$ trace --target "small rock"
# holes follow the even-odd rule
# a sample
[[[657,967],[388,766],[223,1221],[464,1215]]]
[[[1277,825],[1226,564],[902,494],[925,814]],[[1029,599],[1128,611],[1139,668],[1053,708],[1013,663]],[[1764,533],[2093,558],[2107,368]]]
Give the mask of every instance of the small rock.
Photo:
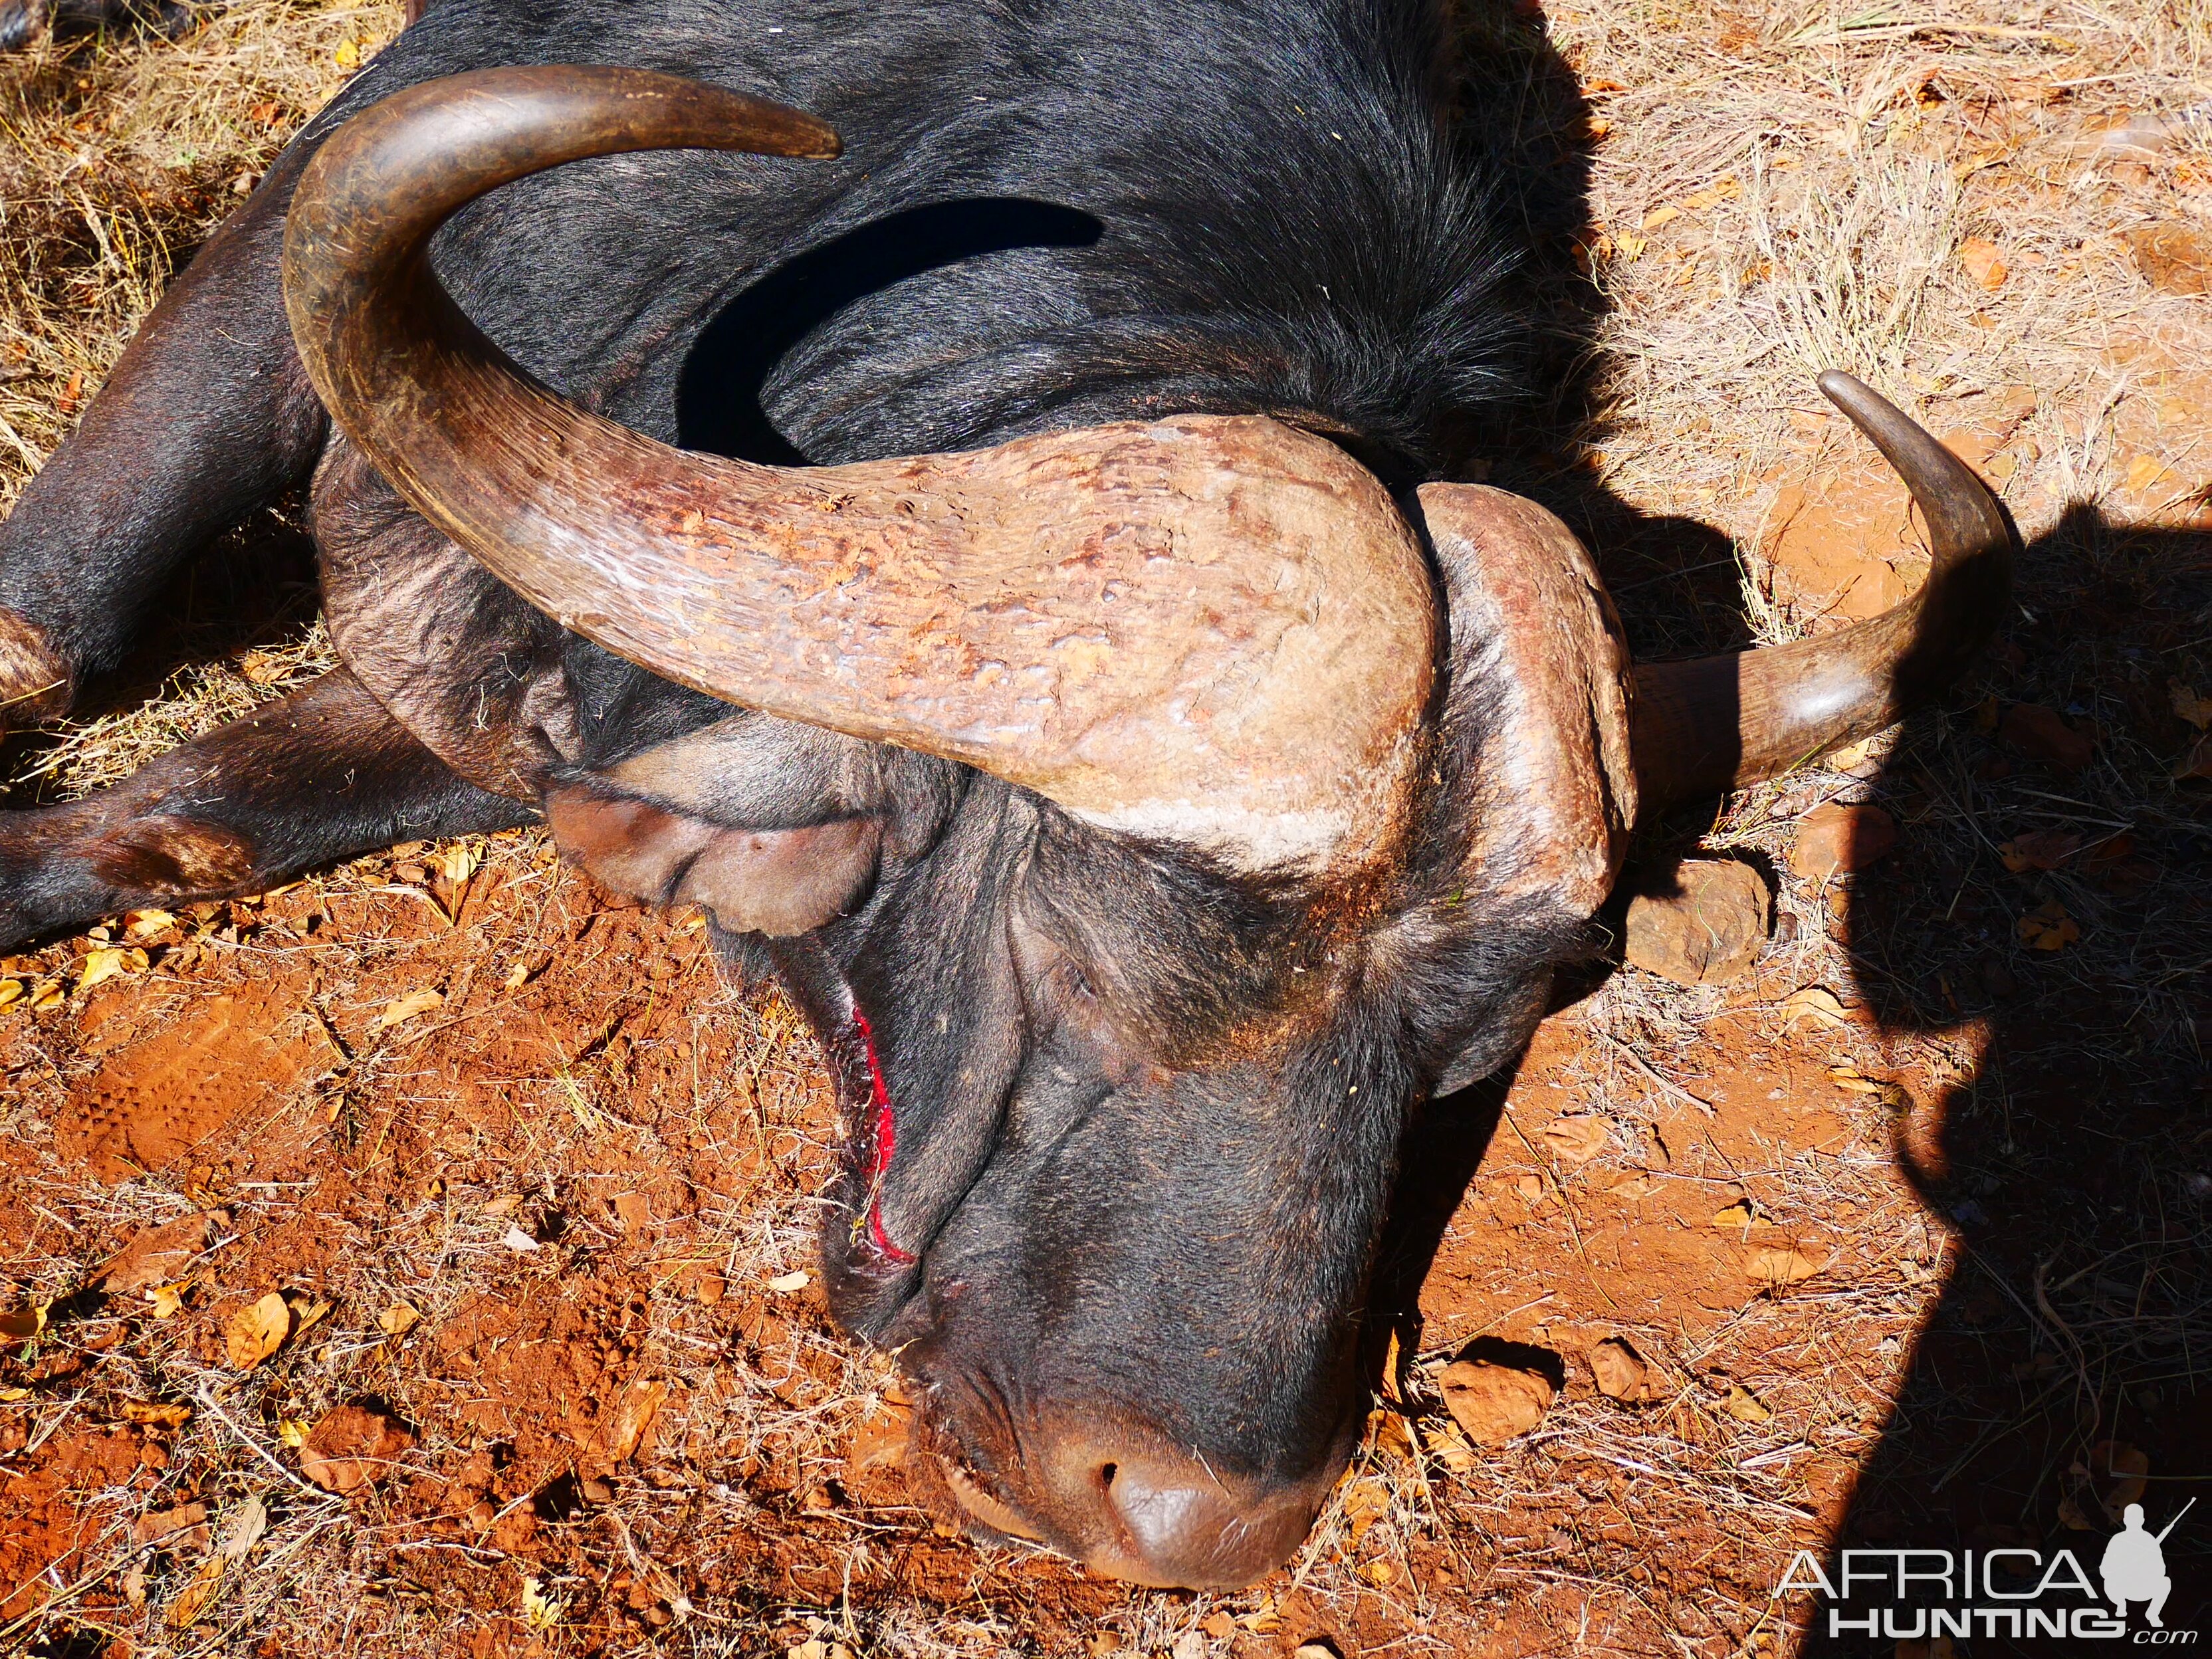
[[[1594,1379],[1601,1394],[1613,1400],[1631,1403],[1640,1402],[1648,1397],[1650,1382],[1649,1368],[1632,1346],[1622,1338],[1613,1337],[1603,1340],[1591,1349],[1589,1358]]]
[[[2040,705],[2017,704],[2007,711],[1999,726],[1999,735],[2006,744],[2030,757],[2050,763],[2069,772],[2077,772],[2088,764],[2095,747],[2091,738],[2073,729],[2056,710]]]
[[[585,1501],[594,1505],[604,1505],[613,1501],[616,1494],[613,1486],[605,1479],[596,1476],[586,1476],[580,1481],[579,1490]]]
[[[368,1487],[391,1473],[395,1462],[415,1445],[415,1437],[395,1419],[361,1406],[343,1406],[326,1414],[312,1430],[301,1447],[301,1472],[315,1485],[343,1496]]]
[[[1771,1421],[1774,1413],[1747,1389],[1739,1384],[1731,1387],[1720,1408],[1732,1418],[1742,1422],[1757,1425]]]
[[[1648,881],[1629,903],[1624,924],[1624,954],[1628,963],[1680,985],[1717,984],[1738,977],[1754,964],[1766,939],[1772,903],[1765,881],[1752,866],[1732,860],[1686,860],[1656,880]]]
[[[1800,821],[1790,856],[1790,866],[1801,878],[1820,883],[1839,872],[1857,872],[1870,866],[1893,850],[1898,838],[1894,821],[1884,809],[1871,805],[1850,805],[1832,802],[1814,809]]]
[[[1450,1415],[1469,1438],[1482,1444],[1500,1445],[1538,1425],[1552,1403],[1556,1391],[1549,1379],[1538,1373],[1480,1360],[1455,1362],[1443,1370],[1438,1382]]]
[[[1341,1651],[1334,1642],[1325,1638],[1316,1638],[1300,1644],[1294,1652],[1293,1659],[1341,1659]]]
[[[2161,224],[2130,232],[2126,239],[2142,276],[2153,286],[2170,294],[2199,295],[2212,294],[2212,240],[2190,227],[2179,224]]]

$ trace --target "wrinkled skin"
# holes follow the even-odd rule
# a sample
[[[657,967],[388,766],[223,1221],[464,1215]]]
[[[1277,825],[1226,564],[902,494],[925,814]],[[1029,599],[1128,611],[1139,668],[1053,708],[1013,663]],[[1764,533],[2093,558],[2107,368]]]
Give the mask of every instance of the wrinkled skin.
[[[844,159],[802,169],[723,155],[664,153],[580,164],[523,181],[468,209],[441,240],[439,272],[465,309],[519,362],[585,403],[653,436],[763,460],[826,462],[981,445],[1022,433],[1181,412],[1263,412],[1329,434],[1401,486],[1431,470],[1435,433],[1504,384],[1485,169],[1442,136],[1435,20],[1410,0],[1313,0],[1270,8],[1137,0],[1067,8],[726,1],[589,7],[447,0],[386,52],[299,140],[156,311],[86,417],[0,534],[0,696],[47,712],[121,655],[167,574],[228,521],[311,475],[328,616],[345,668],[285,705],[185,748],[102,797],[0,821],[0,935],[20,939],[142,902],[237,892],[396,840],[548,818],[567,851],[624,891],[710,904],[735,969],[778,973],[821,1035],[848,1120],[846,1166],[823,1243],[833,1310],[851,1331],[894,1350],[918,1385],[917,1480],[978,1534],[1028,1534],[1139,1582],[1235,1586],[1280,1563],[1304,1535],[1363,1416],[1359,1318],[1405,1114],[1428,1091],[1486,1075],[1526,1041],[1556,963],[1585,949],[1585,917],[1466,867],[1479,781],[1498,762],[1487,643],[1456,622],[1404,843],[1353,881],[1265,880],[1084,827],[1036,797],[962,768],[744,713],[653,678],[532,613],[410,512],[327,423],[292,356],[275,269],[283,210],[302,159],[342,116],[403,85],[491,63],[613,61],[701,77],[808,108],[842,133]]]

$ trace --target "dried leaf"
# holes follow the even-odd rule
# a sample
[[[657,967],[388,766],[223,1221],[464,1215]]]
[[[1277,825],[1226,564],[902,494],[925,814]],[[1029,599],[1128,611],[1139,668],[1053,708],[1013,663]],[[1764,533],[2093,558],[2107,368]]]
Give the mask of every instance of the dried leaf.
[[[26,988],[22,981],[12,979],[0,980],[0,1008],[4,1008],[26,995]]]
[[[1601,1395],[1632,1405],[1645,1401],[1652,1393],[1649,1364],[1630,1343],[1620,1337],[1607,1337],[1594,1346],[1588,1357],[1594,1381]]]
[[[520,1195],[509,1194],[495,1196],[483,1206],[481,1212],[485,1217],[495,1218],[510,1213],[521,1203]]]
[[[283,1293],[293,1313],[293,1335],[300,1335],[325,1318],[331,1310],[332,1304],[329,1300],[313,1297],[307,1291],[288,1291]]]
[[[811,1282],[811,1274],[804,1270],[796,1270],[769,1279],[767,1282],[767,1289],[780,1294],[793,1293],[804,1290]]]
[[[1668,205],[1657,208],[1645,214],[1638,228],[1639,231],[1648,233],[1657,229],[1683,216],[1683,210],[1676,206]]]
[[[1821,986],[1808,986],[1792,993],[1782,1003],[1785,1025],[1792,1025],[1808,1019],[1818,1026],[1829,1029],[1840,1029],[1849,1026],[1850,1021],[1842,1004],[1833,993]]]
[[[1765,1424],[1772,1419],[1773,1413],[1741,1384],[1732,1386],[1721,1405],[1721,1409],[1733,1419],[1749,1424]]]
[[[219,1553],[210,1556],[201,1565],[194,1577],[171,1603],[167,1613],[167,1621],[173,1629],[183,1630],[198,1622],[219,1589],[229,1561]]]
[[[407,1303],[402,1302],[392,1305],[379,1316],[378,1327],[386,1336],[395,1337],[404,1335],[418,1323],[422,1316],[420,1311]]]
[[[2182,781],[2192,779],[2212,778],[2212,732],[2199,738],[2187,756],[2179,763],[2172,775],[2174,781]]]
[[[290,1334],[293,1316],[290,1305],[280,1292],[271,1291],[232,1316],[226,1328],[226,1355],[232,1370],[249,1371],[278,1350]]]
[[[361,51],[357,43],[350,40],[341,42],[333,53],[333,64],[342,70],[351,70],[358,68],[362,61]]]
[[[187,1280],[168,1285],[149,1287],[143,1292],[149,1305],[150,1316],[158,1321],[173,1318],[182,1310],[184,1304],[184,1292],[191,1282]]]
[[[242,1559],[265,1534],[269,1518],[265,1506],[258,1498],[247,1498],[233,1511],[217,1547],[219,1559],[235,1561]]]
[[[1453,1419],[1470,1441],[1498,1446],[1536,1427],[1555,1399],[1553,1382],[1543,1374],[1480,1360],[1459,1360],[1444,1369],[1437,1383]]]
[[[30,995],[29,1006],[33,1012],[46,1012],[62,1006],[66,1001],[66,994],[58,979],[45,981]]]
[[[85,992],[114,977],[144,972],[150,960],[144,950],[135,947],[103,946],[89,951],[80,965],[77,988],[80,993]]]
[[[1388,1491],[1380,1480],[1369,1478],[1355,1481],[1346,1492],[1343,1507],[1345,1518],[1352,1543],[1358,1544],[1371,1527],[1389,1512],[1390,1501]]]
[[[1572,1167],[1586,1164],[1607,1151],[1612,1142],[1608,1121],[1591,1114],[1563,1116],[1545,1126],[1540,1133],[1550,1152],[1561,1164]]]
[[[1974,238],[1963,241],[1957,251],[1960,264],[1971,280],[1985,291],[1993,292],[2002,288],[2008,277],[2009,270],[2000,252],[1994,244],[1984,239]]]
[[[1716,1212],[1711,1218],[1713,1227],[1723,1230],[1739,1230],[1753,1224],[1757,1218],[1757,1208],[1747,1200],[1742,1200],[1730,1205]]]
[[[535,1252],[540,1248],[539,1242],[519,1225],[510,1224],[501,1241],[507,1249],[519,1254]]]
[[[173,1431],[182,1428],[193,1416],[192,1408],[183,1405],[166,1402],[127,1401],[121,1407],[125,1419],[135,1424]]]
[[[2020,920],[2016,932],[2021,943],[2034,950],[2054,952],[2081,939],[2081,930],[2058,901],[2051,899]]]
[[[2032,870],[2047,872],[2056,870],[2081,849],[2081,837],[2075,832],[2057,829],[2045,829],[2024,833],[1999,847],[2000,858],[2008,871],[2020,874]]]
[[[2008,709],[1999,725],[1999,738],[2009,746],[2036,759],[2046,761],[2069,773],[2082,770],[2094,757],[2096,744],[2092,734],[2075,729],[2057,710],[2042,705],[2017,704]]]
[[[1879,1095],[1884,1092],[1886,1085],[1880,1081],[1866,1078],[1848,1064],[1838,1064],[1829,1068],[1827,1076],[1833,1085],[1847,1092],[1865,1095]]]
[[[464,843],[433,857],[431,863],[448,882],[457,885],[468,880],[479,866],[477,857],[471,848]]]
[[[127,912],[124,919],[126,933],[134,939],[146,939],[178,927],[178,920],[172,913],[158,908],[144,908]]]
[[[2090,1449],[2089,1470],[2105,1510],[2113,1524],[2123,1522],[2124,1508],[2142,1499],[2151,1462],[2146,1452],[2131,1443],[2102,1440]]]
[[[2126,478],[2125,486],[2129,490],[2139,493],[2148,489],[2172,476],[2172,467],[2149,453],[2139,453],[2132,460]]]
[[[442,1006],[446,1000],[442,993],[432,988],[424,988],[406,994],[388,1002],[372,1025],[374,1030],[389,1029],[423,1013]]]
[[[17,1310],[0,1314],[0,1340],[10,1341],[32,1340],[41,1334],[47,1327],[51,1299],[43,1299],[25,1304]]]
[[[290,1449],[297,1450],[304,1445],[311,1431],[311,1426],[302,1419],[285,1418],[279,1420],[277,1431],[280,1443]]]
[[[15,1403],[31,1397],[31,1389],[21,1387],[0,1388],[0,1403]]]
[[[544,1632],[558,1623],[566,1612],[566,1601],[552,1598],[546,1594],[544,1581],[532,1576],[522,1579],[521,1606],[526,1626],[532,1632]]]
[[[2170,687],[2170,697],[2173,713],[2200,732],[2212,726],[2212,699],[2198,697],[2192,687],[2174,681]]]

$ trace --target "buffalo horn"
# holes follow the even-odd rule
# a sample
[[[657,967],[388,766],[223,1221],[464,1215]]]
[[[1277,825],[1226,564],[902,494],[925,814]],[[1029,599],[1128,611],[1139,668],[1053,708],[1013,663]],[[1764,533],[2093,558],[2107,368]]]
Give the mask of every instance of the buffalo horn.
[[[2002,618],[2017,537],[2004,511],[1972,469],[1894,406],[1848,374],[1832,369],[1820,376],[1820,389],[1871,440],[1906,484],[1928,526],[1932,566],[1920,591],[1890,611],[1828,635],[1776,647],[1637,667],[1632,731],[1641,803],[1646,812],[1759,782],[1840,744],[1881,731],[1942,694],[1974,660]]]
[[[656,673],[744,707],[976,765],[1106,827],[1201,845],[1243,867],[1334,867],[1381,851],[1405,820],[1437,657],[1437,604],[1418,538],[1382,485],[1331,443],[1264,418],[1185,416],[1017,439],[988,449],[805,469],[763,466],[672,448],[578,408],[511,363],[461,313],[433,276],[426,250],[438,226],[477,195],[559,162],[642,149],[694,147],[824,159],[838,155],[837,136],[807,115],[713,88],[637,70],[568,66],[483,70],[403,90],[347,122],[304,170],[286,228],[286,302],[304,366],[340,429],[413,507],[528,601],[566,626]]]

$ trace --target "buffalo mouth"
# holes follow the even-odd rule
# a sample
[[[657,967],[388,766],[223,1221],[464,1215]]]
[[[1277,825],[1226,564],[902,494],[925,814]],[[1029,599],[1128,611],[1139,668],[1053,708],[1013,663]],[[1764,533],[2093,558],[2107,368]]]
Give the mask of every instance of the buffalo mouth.
[[[937,1331],[898,1344],[897,1362],[916,1397],[903,1466],[914,1500],[980,1544],[1042,1546],[1104,1575],[1145,1585],[1209,1589],[1240,1589],[1282,1565],[1303,1541],[1349,1454],[1362,1413],[1352,1413],[1316,1462],[1282,1478],[1240,1474],[1179,1443],[1128,1401],[1108,1397],[1016,1401],[1030,1389],[997,1388],[991,1355],[957,1355]],[[899,1238],[885,1223],[880,1200],[900,1131],[867,1014],[842,971],[820,942],[805,935],[766,942],[781,982],[815,1030],[832,1078],[844,1131],[836,1191],[847,1219],[824,1243],[825,1280],[840,1322],[880,1338],[908,1304],[924,1240]]]
[[[809,935],[769,939],[768,943],[780,982],[808,1021],[824,1054],[842,1128],[837,1191],[851,1214],[849,1236],[835,1277],[851,1276],[874,1288],[902,1277],[916,1267],[917,1253],[893,1239],[884,1220],[880,1200],[896,1152],[898,1122],[869,1020],[849,982],[825,949]]]

